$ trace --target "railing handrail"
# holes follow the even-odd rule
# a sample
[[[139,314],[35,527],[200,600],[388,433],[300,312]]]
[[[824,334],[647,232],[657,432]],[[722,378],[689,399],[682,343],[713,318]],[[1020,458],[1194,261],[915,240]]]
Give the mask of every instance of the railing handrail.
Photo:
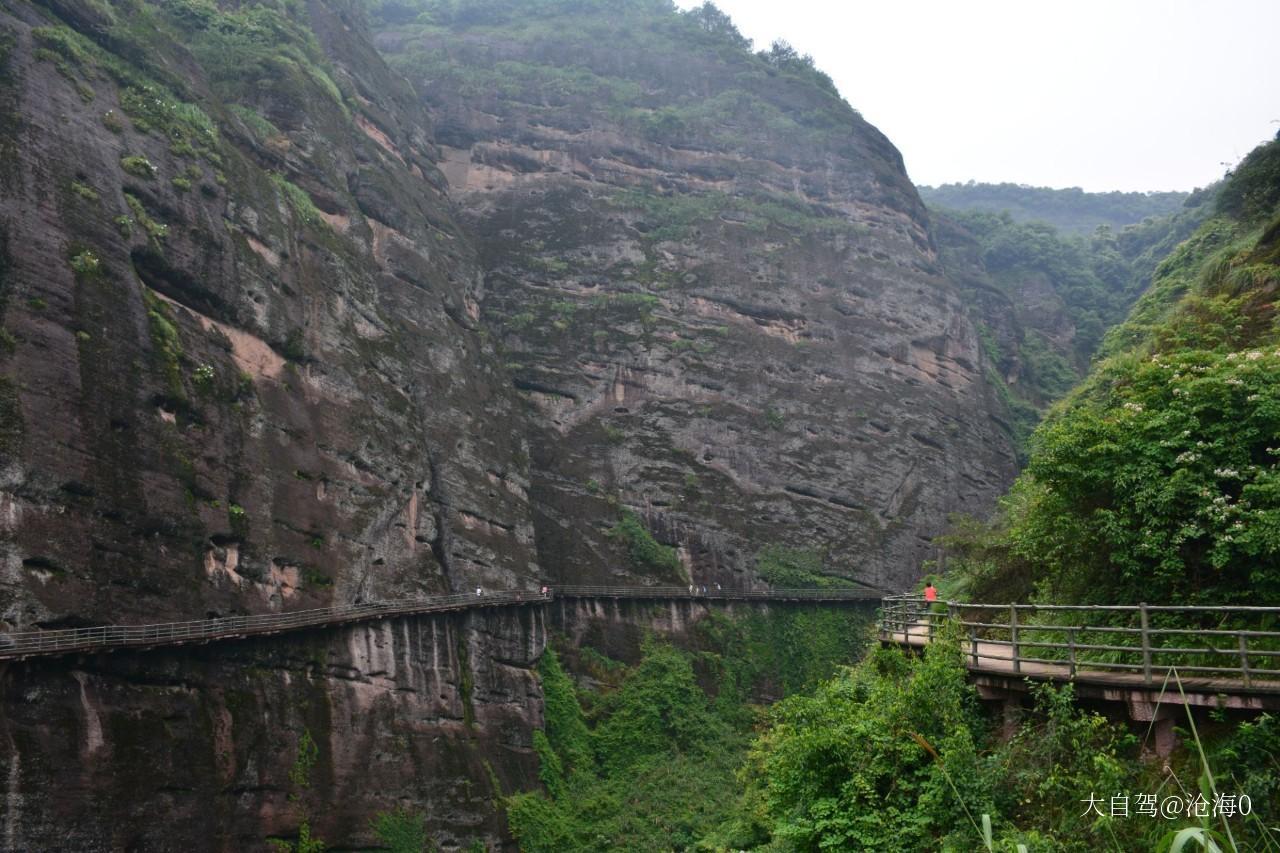
[[[1083,671],[1130,673],[1147,685],[1170,670],[1237,681],[1245,687],[1280,693],[1280,630],[1259,630],[1249,625],[1265,615],[1280,618],[1280,607],[1252,606],[1058,605],[1012,603],[999,605],[950,601],[929,602],[919,593],[887,595],[882,602],[879,630],[883,640],[913,645],[929,643],[942,621],[955,623],[967,644],[966,659],[970,669],[1010,671],[1022,675],[1024,665],[1039,665],[1039,676],[1074,678]],[[1035,619],[1040,613],[1083,613],[1122,616],[1138,624],[1056,624]],[[1152,624],[1152,615],[1177,614],[1187,617],[1222,616],[1215,628],[1189,627],[1187,618],[1179,624]],[[1204,648],[1190,648],[1192,635],[1205,638]],[[1135,645],[1122,645],[1125,637],[1135,638]],[[1261,688],[1254,681],[1260,678],[1266,681]],[[1098,659],[1097,652],[1114,659]]]
[[[239,615],[206,619],[132,625],[107,625],[0,633],[0,659],[124,647],[169,645],[196,640],[211,640],[267,634],[315,626],[477,607],[551,601],[555,598],[598,597],[731,600],[758,600],[879,601],[884,594],[868,588],[743,590],[677,586],[642,587],[569,585],[547,590],[511,590],[452,593],[430,597],[370,602],[272,613]]]

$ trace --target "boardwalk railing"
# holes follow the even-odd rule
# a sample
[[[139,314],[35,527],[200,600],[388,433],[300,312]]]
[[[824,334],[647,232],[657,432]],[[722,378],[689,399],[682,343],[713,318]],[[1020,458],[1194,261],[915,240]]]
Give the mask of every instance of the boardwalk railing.
[[[1175,668],[1181,675],[1204,679],[1229,679],[1248,687],[1258,681],[1277,685],[1280,673],[1280,607],[1151,606],[1144,604],[1124,606],[1006,605],[936,602],[930,605],[919,595],[886,596],[881,606],[880,635],[883,640],[912,645],[928,644],[944,623],[957,623],[970,669],[1074,677],[1081,672],[1125,673],[1149,686]]]
[[[140,625],[118,625],[0,633],[0,660],[134,647],[168,646],[273,634],[300,629],[401,616],[477,608],[547,602],[556,597],[577,598],[686,599],[772,601],[878,601],[883,594],[869,589],[742,591],[679,587],[565,586],[546,593],[520,590],[451,594],[422,599],[408,599],[276,613]]]
[[[497,592],[449,594],[426,599],[412,599],[255,615],[140,625],[104,626],[0,634],[0,659],[118,648],[181,644],[271,634],[310,627],[339,624],[405,615],[493,606],[515,605],[549,600],[551,595],[533,591],[514,590]]]
[[[553,591],[553,596],[569,598],[619,598],[642,599],[700,599],[734,601],[813,601],[817,602],[878,601],[884,599],[884,592],[870,588],[824,588],[778,589],[760,590],[720,589],[697,586],[693,587],[669,586],[599,586],[568,585],[556,587]]]

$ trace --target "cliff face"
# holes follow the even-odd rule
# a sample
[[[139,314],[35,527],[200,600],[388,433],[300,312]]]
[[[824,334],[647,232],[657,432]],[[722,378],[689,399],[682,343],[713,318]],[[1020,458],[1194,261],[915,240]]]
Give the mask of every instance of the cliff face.
[[[540,559],[561,577],[602,581],[654,574],[627,554],[614,532],[622,506],[639,512],[658,539],[679,549],[682,565],[668,579],[752,584],[756,553],[770,543],[821,552],[824,571],[890,588],[911,582],[949,511],[986,504],[1012,476],[1015,462],[984,373],[978,339],[953,286],[940,272],[924,212],[892,145],[845,104],[817,71],[786,52],[753,56],[726,22],[706,13],[677,14],[662,4],[542,4],[536,17],[520,14],[516,4],[490,4],[472,15],[426,2],[383,7],[377,43],[423,95],[435,117],[451,191],[478,240],[486,278],[481,320],[492,330],[535,412],[533,491]]]
[[[418,21],[422,7],[382,4],[378,40],[418,89],[383,64],[358,4],[335,0],[283,4],[57,0],[0,11],[0,630],[203,618],[483,587],[535,587],[546,577],[583,581],[758,584],[756,555],[767,545],[805,552],[805,567],[890,588],[908,583],[950,510],[984,506],[1013,476],[1013,458],[973,326],[938,264],[924,211],[891,144],[841,101],[821,75],[785,50],[759,58],[714,14],[677,15],[662,3],[543,4],[536,18],[498,2]],[[428,815],[441,843],[503,837],[496,794],[537,785],[531,733],[541,724],[541,691],[530,668],[546,643],[541,614],[534,609],[409,620],[199,649],[9,664],[0,673],[0,776],[7,788],[0,835],[8,849],[247,849],[269,834],[291,835],[305,818],[331,846],[369,844],[368,817],[397,803]]]
[[[5,236],[4,326],[12,344],[1,358],[15,417],[4,444],[0,618],[26,626],[152,620],[262,610],[489,585],[533,583],[537,573],[528,503],[525,441],[515,395],[477,325],[479,276],[474,255],[450,218],[424,114],[352,26],[359,23],[341,4],[312,3],[294,19],[261,6],[219,13],[209,6],[108,5],[70,0],[47,9],[17,3],[4,14],[8,160],[0,216]]]
[[[404,807],[429,815],[432,839],[451,848],[480,840],[498,849],[506,833],[498,798],[537,785],[537,762],[529,737],[542,723],[541,690],[532,668],[547,639],[541,611],[521,608],[383,621],[329,631],[173,650],[11,664],[0,684],[0,785],[0,848],[6,851],[211,850],[231,852],[264,849],[267,837],[295,838],[302,821],[330,845],[360,850],[377,843],[369,823],[374,814]]]
[[[539,580],[527,494],[527,451],[518,398],[477,323],[480,276],[474,253],[452,219],[424,112],[373,51],[352,8],[339,2],[275,8],[66,0],[42,6],[16,2],[0,10],[0,320],[0,629],[178,620],[470,588],[534,586]],[[500,839],[503,827],[484,762],[508,791],[537,784],[529,737],[542,718],[539,688],[530,668],[545,639],[535,610],[458,619],[426,619],[194,650],[11,664],[0,673],[0,775],[6,787],[0,846],[7,850],[258,849],[268,834],[291,835],[304,816],[329,843],[368,843],[373,812],[403,803],[430,815],[437,840]],[[312,785],[303,791],[289,779],[305,731],[317,747]]]

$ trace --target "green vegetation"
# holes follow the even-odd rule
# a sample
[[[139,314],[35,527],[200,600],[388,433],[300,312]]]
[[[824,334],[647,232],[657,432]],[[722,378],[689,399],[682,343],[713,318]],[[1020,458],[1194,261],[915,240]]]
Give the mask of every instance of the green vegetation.
[[[394,811],[379,813],[371,822],[372,827],[380,842],[393,853],[424,853],[431,848],[426,829],[425,816],[402,807],[397,807]]]
[[[1074,703],[1071,687],[1035,687],[1034,708],[1015,721],[1012,736],[1000,736],[968,681],[959,641],[947,631],[923,658],[880,647],[852,668],[866,642],[852,615],[812,622],[819,612],[800,610],[741,618],[713,616],[698,628],[697,653],[646,640],[638,663],[627,667],[583,650],[577,658],[590,672],[589,687],[576,687],[554,650],[540,662],[546,727],[534,735],[543,789],[506,798],[510,826],[524,851],[722,849],[927,851],[984,849],[982,815],[990,816],[992,849],[1013,851],[1018,843],[1037,853],[1153,849],[1170,830],[1196,827],[1195,819],[1106,818],[1081,805],[1093,793],[1108,812],[1111,795],[1125,795],[1136,810],[1139,796],[1221,791],[1250,796],[1255,815],[1231,818],[1230,832],[1245,845],[1266,835],[1263,826],[1280,815],[1280,719],[1267,715],[1238,727],[1212,726],[1194,751],[1178,751],[1162,764],[1140,760],[1141,739]],[[751,703],[761,687],[787,696],[767,710]],[[1199,828],[1226,832],[1217,821]],[[1216,789],[1204,783],[1211,767]]]
[[[1100,224],[1118,229],[1151,217],[1163,217],[1177,212],[1190,195],[1184,192],[1120,192],[1090,193],[1077,188],[1055,189],[1006,183],[999,184],[971,183],[946,184],[936,187],[918,186],[921,197],[930,205],[960,211],[973,211],[999,214],[1006,211],[1014,221],[1022,223],[1038,222],[1048,224],[1068,234],[1088,237]]]
[[[232,98],[241,91],[250,91],[262,81],[269,81],[276,92],[303,102],[312,92],[323,95],[346,114],[345,99],[329,72],[326,58],[307,22],[305,10],[298,4],[249,4],[233,7],[220,7],[210,0],[169,0],[164,7],[167,22],[182,34],[191,51],[222,95]]]
[[[756,556],[756,573],[760,578],[776,588],[834,588],[852,586],[851,582],[844,578],[824,572],[824,554],[814,550],[792,549],[777,545],[764,547]]]
[[[854,233],[858,227],[839,215],[788,197],[775,195],[761,196],[736,195],[714,192],[699,194],[677,194],[663,195],[644,190],[624,190],[614,194],[609,202],[620,208],[636,210],[654,225],[646,234],[647,239],[656,241],[688,239],[695,228],[708,227],[718,221],[731,222],[750,231],[762,232],[772,227],[816,233]]]
[[[126,202],[133,214],[133,218],[125,217],[118,217],[114,222],[123,235],[127,232],[131,234],[134,224],[141,226],[146,233],[152,246],[159,250],[168,233],[168,226],[151,218],[140,200],[132,194],[127,192],[124,194]]]
[[[1258,147],[1247,156],[1228,177],[1217,200],[1218,213],[1249,223],[1253,223],[1272,214],[1280,203],[1280,146],[1273,143]]]
[[[153,354],[165,378],[167,388],[171,397],[176,401],[184,400],[186,395],[182,380],[181,362],[183,355],[180,336],[170,314],[169,305],[148,288],[143,288],[143,298],[147,311]]]
[[[653,572],[660,578],[671,581],[687,581],[687,575],[675,549],[658,543],[637,515],[629,509],[623,509],[621,520],[607,533],[610,537],[620,539],[625,546],[630,559],[637,568]]]
[[[8,453],[16,450],[22,441],[24,430],[24,422],[21,405],[15,384],[9,377],[0,375],[0,449]]]
[[[267,841],[277,853],[323,853],[327,845],[322,841],[311,836],[310,822],[304,819],[299,826],[297,840],[292,842],[285,840],[272,838]]]
[[[298,750],[294,763],[289,772],[289,781],[297,788],[309,788],[311,783],[311,772],[319,758],[319,750],[309,731],[304,729],[302,735],[299,739]]]
[[[87,249],[81,249],[72,254],[68,262],[77,279],[82,281],[95,278],[101,274],[102,268],[100,259],[91,251]]]
[[[262,141],[280,137],[282,133],[276,126],[254,109],[238,104],[230,104],[227,109],[235,115]]]
[[[1128,272],[1108,232],[1101,232],[1090,239],[1061,237],[1052,226],[1039,223],[1018,223],[1007,214],[971,213],[950,213],[951,217],[978,241],[983,266],[1002,290],[1013,294],[1031,277],[1044,276],[1052,289],[1062,300],[1076,331],[1073,344],[1075,359],[1084,364],[1100,342],[1104,331],[1121,320],[1133,297],[1128,288]]]
[[[402,47],[390,60],[416,83],[422,80],[427,97],[461,96],[496,112],[521,111],[547,126],[593,118],[612,123],[631,135],[668,145],[698,147],[710,144],[729,150],[750,151],[785,140],[795,152],[850,151],[849,127],[861,120],[812,61],[782,42],[755,53],[726,16],[710,4],[682,13],[660,0],[621,4],[599,0],[539,0],[534,4],[512,0],[457,4],[449,0],[377,0],[369,4],[373,27],[397,32]],[[504,43],[504,56],[494,59],[490,45]],[[689,87],[689,79],[705,80],[707,85]]]
[[[756,687],[770,684],[769,664],[783,659],[805,674],[788,678],[788,685],[815,682],[858,655],[864,641],[862,631],[848,631],[849,622],[778,622],[771,616],[756,616],[750,625],[718,616],[704,633],[698,654],[649,640],[644,643],[639,662],[629,668],[593,655],[606,665],[595,667],[611,686],[599,691],[575,686],[552,649],[545,653],[539,665],[545,702],[546,729],[534,735],[544,790],[507,797],[508,821],[524,851],[716,849],[734,845],[740,786],[735,774],[746,762],[751,729],[759,714],[750,703]],[[751,655],[772,647],[763,661]]]
[[[87,201],[94,202],[99,201],[99,194],[91,187],[79,181],[72,181],[70,185],[71,190],[79,197]]]
[[[1068,392],[1083,377],[1085,367],[1098,351],[1107,352],[1111,342],[1103,337],[1121,321],[1138,295],[1147,291],[1157,265],[1208,216],[1214,196],[1210,191],[1192,194],[1176,214],[1127,226],[1117,234],[1108,226],[1100,226],[1088,237],[1060,235],[1052,226],[1039,222],[1021,223],[1008,213],[934,211],[941,261],[973,310],[988,369],[987,378],[1007,410],[1009,430],[1025,462],[1028,440],[1045,409]]]
[[[134,176],[149,179],[153,178],[156,173],[156,168],[146,157],[138,155],[129,155],[121,158],[121,167],[127,173]]]
[[[1231,820],[1234,838],[1263,840],[1263,825],[1280,811],[1275,794],[1280,778],[1280,725],[1269,715],[1213,742],[1200,754],[1175,753],[1166,766],[1138,761],[1138,740],[1098,715],[1076,708],[1070,687],[1039,686],[1034,690],[1035,710],[1020,722],[1012,738],[1000,740],[978,707],[976,692],[967,682],[960,645],[945,636],[922,658],[911,658],[896,649],[877,649],[865,662],[822,685],[814,695],[788,697],[771,710],[769,726],[753,745],[740,807],[741,832],[734,845],[804,850],[849,849],[887,851],[977,850],[985,847],[977,816],[990,815],[994,850],[1013,850],[1018,843],[1033,851],[1151,850],[1170,828],[1196,824],[1192,817],[1173,822],[1132,814],[1128,819],[1111,819],[1080,805],[1092,793],[1104,802],[1103,813],[1109,814],[1110,796],[1121,793],[1136,808],[1138,794],[1211,791],[1203,782],[1206,767],[1212,767],[1219,789],[1250,795],[1256,816]]]
[[[321,213],[307,193],[278,173],[271,173],[271,181],[281,193],[291,209],[298,218],[307,225],[314,227],[321,227],[326,225]]]
[[[120,94],[121,109],[132,121],[135,128],[144,133],[152,133],[170,140],[172,153],[188,156],[202,155],[217,162],[221,158],[215,153],[219,140],[216,127],[212,120],[199,106],[181,101],[155,85],[144,83],[125,87]]]
[[[949,538],[956,568],[977,595],[1040,596],[1059,602],[1239,603],[1280,604],[1280,339],[1273,294],[1280,279],[1280,210],[1243,219],[1224,214],[1208,220],[1158,267],[1152,285],[1123,324],[1109,334],[1096,370],[1034,435],[1029,465],[989,525],[962,522]],[[1222,188],[1223,199],[1272,199],[1254,183],[1280,147],[1278,140],[1250,155],[1244,167]]]

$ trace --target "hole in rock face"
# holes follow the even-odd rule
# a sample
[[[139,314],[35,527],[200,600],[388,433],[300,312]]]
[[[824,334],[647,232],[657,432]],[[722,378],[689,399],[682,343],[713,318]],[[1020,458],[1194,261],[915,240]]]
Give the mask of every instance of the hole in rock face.
[[[62,567],[52,559],[47,557],[37,555],[23,559],[22,563],[24,567],[29,569],[58,572],[62,571]]]
[[[209,542],[216,547],[223,548],[230,545],[243,543],[243,538],[238,535],[230,533],[217,533],[209,536]]]

